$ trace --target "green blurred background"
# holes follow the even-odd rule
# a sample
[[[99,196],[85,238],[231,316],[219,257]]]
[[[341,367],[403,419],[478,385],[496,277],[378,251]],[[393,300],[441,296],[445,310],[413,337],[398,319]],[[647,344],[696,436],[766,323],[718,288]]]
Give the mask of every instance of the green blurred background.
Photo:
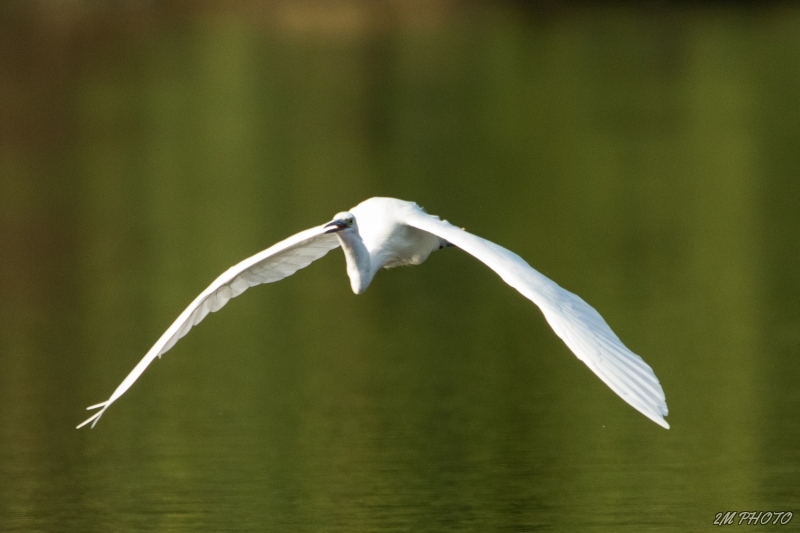
[[[707,529],[723,511],[798,511],[800,499],[800,358],[800,6],[789,3],[603,5],[494,2],[179,2],[38,1],[0,2],[0,531],[686,531]],[[182,309],[226,267],[375,194],[406,199],[521,254],[536,268],[596,306],[623,340],[653,367],[666,391],[672,429],[666,432],[627,406],[570,354],[532,305],[480,264],[456,249],[435,253],[423,267],[383,272],[363,297],[351,294],[339,250],[279,284],[256,288],[211,316],[151,368],[94,430],[75,431],[87,405],[104,400]]]

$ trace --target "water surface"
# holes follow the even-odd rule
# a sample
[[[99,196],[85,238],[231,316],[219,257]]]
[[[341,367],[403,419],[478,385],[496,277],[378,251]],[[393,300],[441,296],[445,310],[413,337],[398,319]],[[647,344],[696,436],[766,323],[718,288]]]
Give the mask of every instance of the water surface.
[[[681,531],[707,528],[718,511],[798,511],[800,339],[799,217],[800,133],[800,10],[792,7],[521,10],[512,6],[444,7],[417,12],[400,4],[242,4],[235,7],[117,4],[104,10],[90,4],[4,4],[0,12],[0,527],[4,531]],[[193,296],[228,266],[375,194],[404,198],[517,252],[536,268],[596,306],[623,340],[653,367],[666,391],[672,429],[666,432],[627,406],[570,354],[531,304],[459,249],[436,252],[424,266],[382,272],[364,296],[351,294],[339,250],[281,283],[253,289],[205,321],[148,371],[93,430],[75,431],[85,406],[104,400]]]

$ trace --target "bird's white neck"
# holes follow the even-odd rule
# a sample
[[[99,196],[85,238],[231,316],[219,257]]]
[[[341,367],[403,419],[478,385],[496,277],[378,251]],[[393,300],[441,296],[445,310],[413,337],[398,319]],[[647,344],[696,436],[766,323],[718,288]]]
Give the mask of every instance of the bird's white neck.
[[[371,269],[371,264],[370,255],[359,234],[357,231],[342,231],[337,234],[346,259],[347,271],[351,284],[351,288],[355,294],[360,294],[364,292],[370,284],[374,274]]]

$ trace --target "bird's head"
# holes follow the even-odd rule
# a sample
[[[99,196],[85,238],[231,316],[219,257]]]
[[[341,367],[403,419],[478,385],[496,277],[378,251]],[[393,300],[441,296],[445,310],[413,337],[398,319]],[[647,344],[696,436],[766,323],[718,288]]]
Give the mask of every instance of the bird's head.
[[[341,212],[336,214],[331,222],[325,225],[326,231],[325,233],[336,233],[353,228],[357,229],[355,217],[351,212]]]

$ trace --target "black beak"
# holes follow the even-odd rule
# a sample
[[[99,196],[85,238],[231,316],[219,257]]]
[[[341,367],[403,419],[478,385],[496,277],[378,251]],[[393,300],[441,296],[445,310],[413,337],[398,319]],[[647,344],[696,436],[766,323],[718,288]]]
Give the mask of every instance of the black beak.
[[[338,232],[348,227],[346,223],[342,220],[335,220],[323,226],[326,228],[325,234],[335,233]]]

